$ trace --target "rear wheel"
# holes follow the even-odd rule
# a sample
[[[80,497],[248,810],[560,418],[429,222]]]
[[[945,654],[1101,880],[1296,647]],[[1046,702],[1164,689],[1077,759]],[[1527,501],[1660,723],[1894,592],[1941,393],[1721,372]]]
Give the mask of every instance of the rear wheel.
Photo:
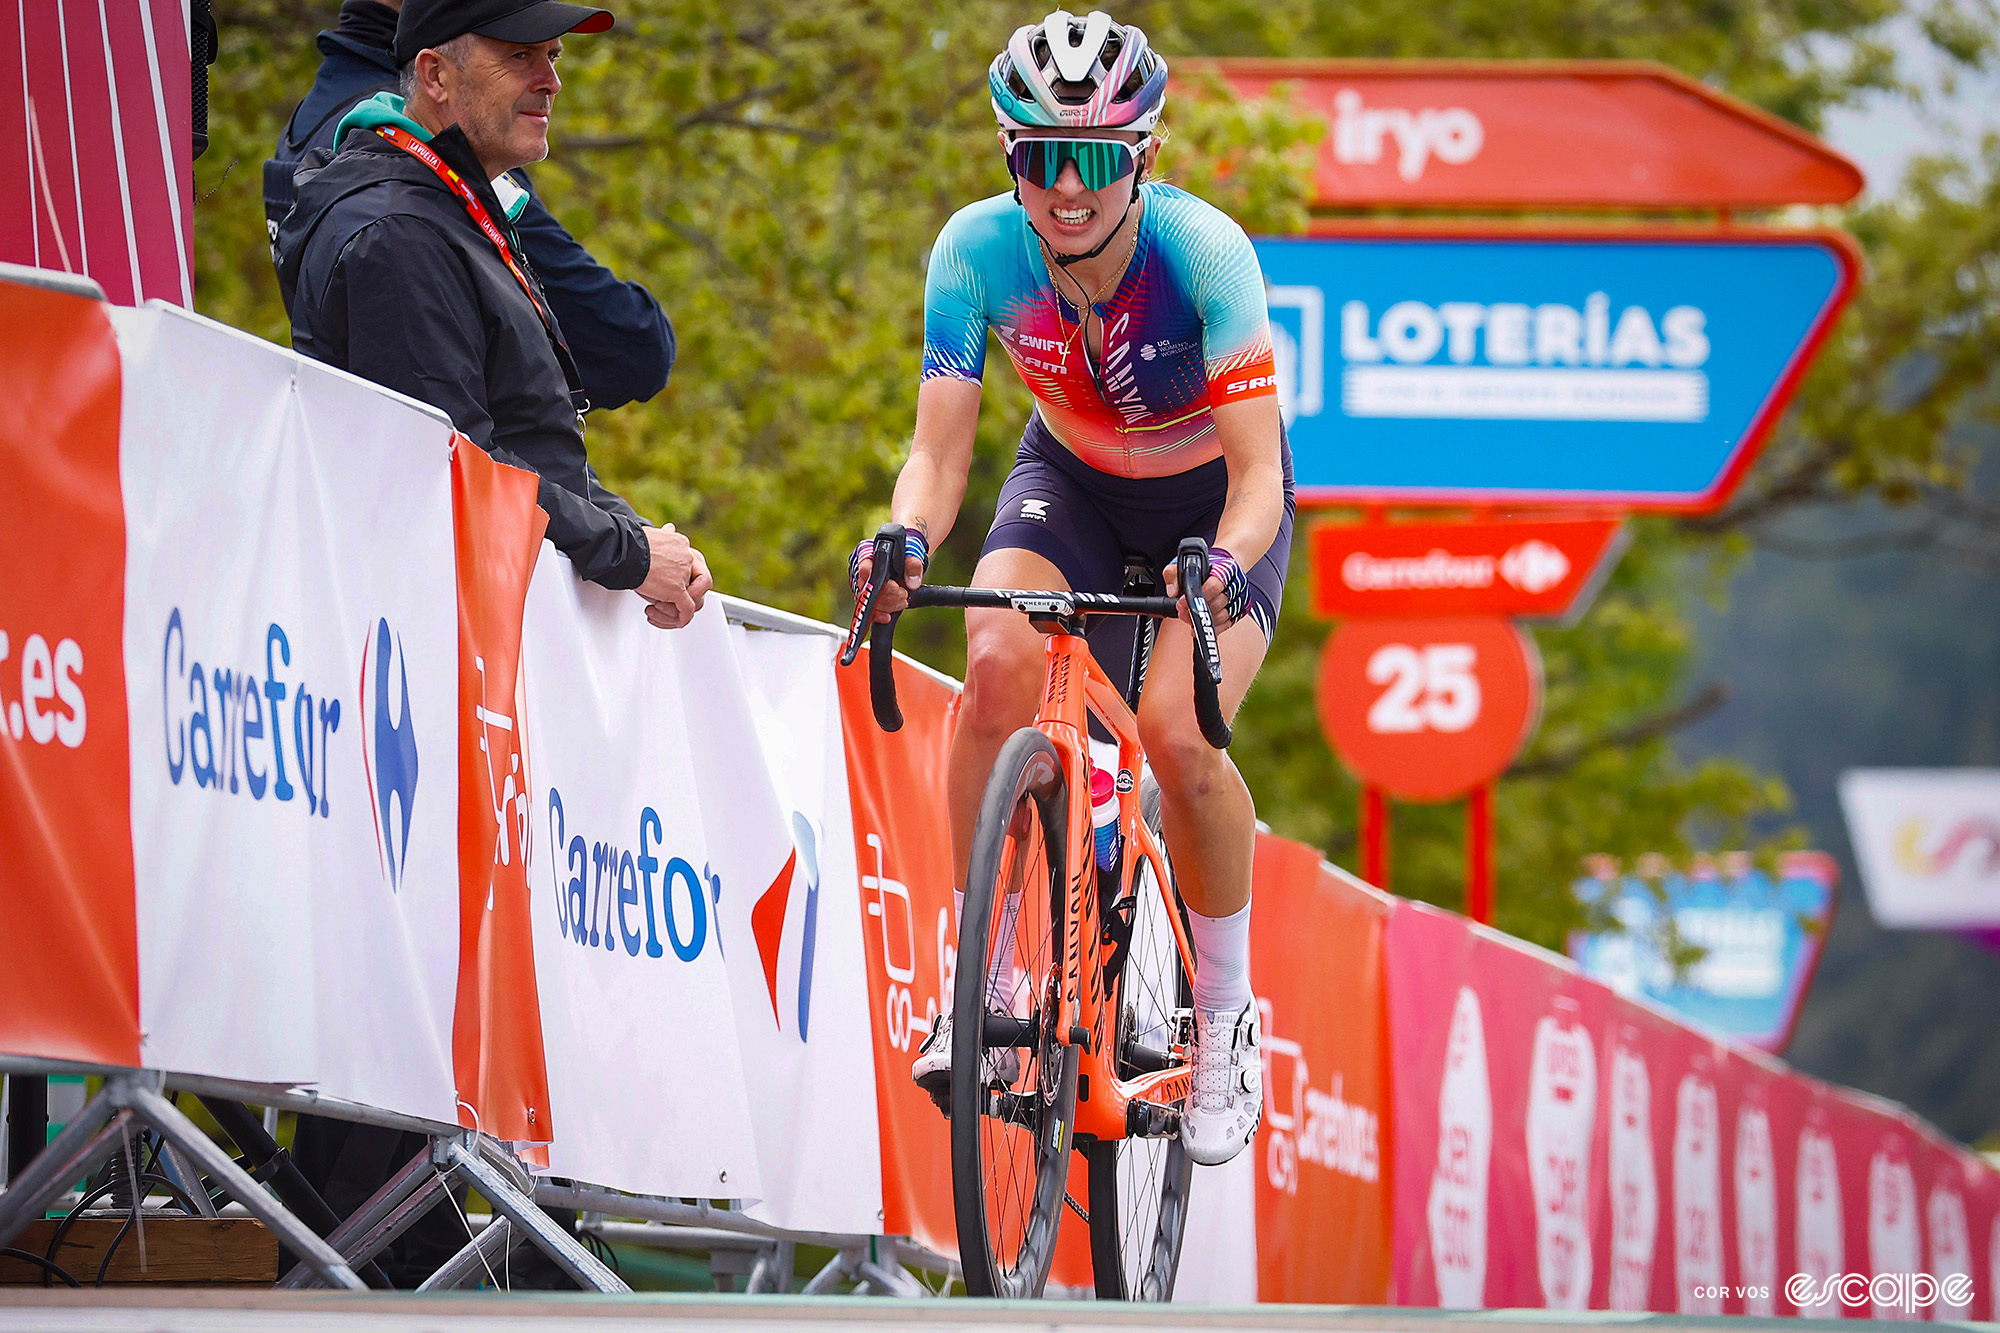
[[[1052,1263],[1068,1171],[1077,1087],[1077,1050],[1055,1041],[1054,996],[1060,973],[1057,923],[1063,920],[1067,795],[1059,754],[1043,732],[1025,727],[1002,748],[982,801],[962,912],[953,1001],[953,1058],[950,1103],[954,1201],[961,1262],[970,1294],[1028,1299],[1042,1295]]]
[[[1096,1293],[1101,1300],[1164,1301],[1171,1299],[1186,1225],[1192,1166],[1177,1134],[1169,1138],[1130,1138],[1092,1143],[1088,1149],[1092,1261]],[[1143,863],[1135,876],[1131,943],[1115,980],[1115,1061],[1118,1077],[1128,1079],[1163,1067],[1191,1004],[1191,985],[1166,912],[1178,909],[1178,898],[1170,882],[1163,896],[1152,883],[1151,869]],[[1158,789],[1149,780],[1143,799],[1145,817],[1156,838],[1160,834]]]

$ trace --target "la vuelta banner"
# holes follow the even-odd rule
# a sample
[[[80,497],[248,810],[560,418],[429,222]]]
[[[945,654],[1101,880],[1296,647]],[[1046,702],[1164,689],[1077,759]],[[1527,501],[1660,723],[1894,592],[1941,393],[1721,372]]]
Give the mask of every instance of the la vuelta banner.
[[[531,748],[529,878],[535,970],[556,1133],[547,1164],[556,1174],[636,1192],[676,1197],[755,1198],[763,1193],[718,915],[723,898],[758,893],[769,883],[740,883],[706,830],[703,788],[724,758],[695,750],[686,718],[706,700],[685,698],[678,653],[698,650],[688,634],[723,634],[720,606],[703,611],[713,628],[663,632],[648,625],[638,598],[579,581],[563,556],[545,547],[529,588],[522,639],[523,715]],[[743,736],[742,747],[756,763],[754,736]]]
[[[16,931],[8,956],[7,1004],[0,1005],[0,1049],[44,1057],[127,1065],[139,1062],[140,981],[134,908],[130,788],[122,644],[127,540],[119,474],[120,359],[114,332],[102,303],[0,281],[0,531],[5,533],[4,575],[0,575],[0,847],[5,847],[7,896]]]
[[[453,1031],[453,1058],[461,1122],[513,1142],[547,1142],[552,1134],[530,920],[528,870],[530,782],[517,693],[524,602],[548,519],[536,502],[538,482],[533,474],[500,464],[463,435],[454,434],[451,451],[454,552],[457,569],[460,719],[459,744],[460,961]],[[397,751],[397,742],[377,728],[377,745],[385,754]],[[385,791],[377,800],[384,815],[391,813],[393,794]]]
[[[910,1077],[910,1063],[937,1014],[951,1003],[956,957],[952,850],[942,795],[946,788],[946,761],[956,713],[957,691],[906,662],[895,662],[896,681],[906,725],[894,735],[880,730],[870,709],[866,655],[838,672],[873,1021],[876,1033],[874,1068],[881,1136],[883,1232],[910,1237],[944,1255],[956,1256],[948,1123]]]
[[[1263,1024],[1266,1114],[1256,1140],[1257,1297],[1264,1301],[1383,1305],[1390,1292],[1390,1169],[1388,1036],[1383,1002],[1384,936],[1394,900],[1337,876],[1311,847],[1264,834],[1257,841],[1251,933],[1252,975]]]
[[[112,311],[124,367],[120,468],[129,556],[125,564],[123,653],[131,780],[129,823],[136,881],[143,1064],[250,1081],[311,1083],[336,1096],[450,1122],[458,1119],[450,1042],[459,967],[459,674],[449,427],[439,415],[357,379],[171,307]]]

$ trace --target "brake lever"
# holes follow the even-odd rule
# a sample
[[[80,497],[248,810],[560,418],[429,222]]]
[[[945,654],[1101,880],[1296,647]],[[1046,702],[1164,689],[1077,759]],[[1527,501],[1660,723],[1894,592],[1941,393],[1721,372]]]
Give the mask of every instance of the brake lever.
[[[1211,565],[1207,543],[1196,536],[1182,540],[1176,560],[1181,597],[1188,609],[1192,626],[1196,661],[1193,676],[1195,713],[1203,737],[1215,749],[1226,749],[1232,740],[1232,731],[1222,712],[1219,695],[1222,672],[1218,635],[1203,591]]]
[[[859,605],[839,657],[839,666],[850,666],[857,656],[862,640],[873,620],[877,604],[888,581],[895,556],[903,548],[905,540],[904,530],[900,525],[885,524],[874,539],[870,576],[865,597]]]

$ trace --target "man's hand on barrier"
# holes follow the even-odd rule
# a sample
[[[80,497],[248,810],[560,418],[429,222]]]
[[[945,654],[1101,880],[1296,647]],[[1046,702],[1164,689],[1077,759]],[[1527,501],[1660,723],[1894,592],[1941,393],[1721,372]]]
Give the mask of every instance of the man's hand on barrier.
[[[672,523],[646,530],[651,560],[647,575],[636,591],[647,601],[646,614],[649,622],[660,628],[679,628],[689,623],[700,608],[713,582],[705,560],[684,535],[678,533]]]

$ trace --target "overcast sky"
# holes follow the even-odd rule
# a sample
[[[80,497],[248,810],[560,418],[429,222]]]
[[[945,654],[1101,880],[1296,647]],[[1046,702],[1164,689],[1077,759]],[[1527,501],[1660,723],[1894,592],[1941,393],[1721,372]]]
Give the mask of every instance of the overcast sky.
[[[1921,153],[1956,150],[1970,155],[1984,133],[2000,131],[2000,75],[1959,76],[1956,88],[1947,93],[1944,88],[1948,63],[1923,40],[1913,24],[1894,26],[1891,34],[1899,49],[1903,77],[1927,91],[1934,105],[1923,111],[1902,97],[1877,95],[1854,109],[1837,111],[1827,116],[1825,138],[1860,165],[1867,177],[1869,195],[1892,194],[1910,158]]]

